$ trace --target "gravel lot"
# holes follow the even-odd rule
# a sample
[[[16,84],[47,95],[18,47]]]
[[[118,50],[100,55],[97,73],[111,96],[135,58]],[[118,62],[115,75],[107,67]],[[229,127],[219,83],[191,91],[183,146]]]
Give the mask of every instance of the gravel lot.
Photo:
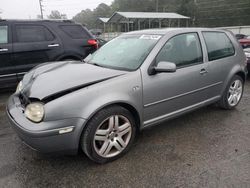
[[[225,111],[220,109],[215,106],[209,106],[171,121],[143,131],[138,137],[131,151],[121,159],[105,165],[97,165],[87,159],[83,153],[76,156],[54,156],[42,155],[31,150],[24,145],[14,132],[7,121],[5,111],[5,103],[10,93],[7,92],[0,94],[0,187],[76,187],[230,187],[245,188],[250,187],[250,78],[246,84],[244,96],[240,104],[235,111]]]

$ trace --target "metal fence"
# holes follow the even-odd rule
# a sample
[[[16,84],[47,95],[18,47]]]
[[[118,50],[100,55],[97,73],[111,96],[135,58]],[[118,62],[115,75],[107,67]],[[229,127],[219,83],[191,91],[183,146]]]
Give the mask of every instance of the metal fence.
[[[104,33],[100,35],[100,38],[105,39],[103,40],[109,41],[114,38],[120,35],[122,33],[120,32],[113,32],[111,33]]]
[[[232,26],[230,27],[222,27],[219,29],[226,29],[231,31],[235,34],[241,34],[250,35],[250,26]]]

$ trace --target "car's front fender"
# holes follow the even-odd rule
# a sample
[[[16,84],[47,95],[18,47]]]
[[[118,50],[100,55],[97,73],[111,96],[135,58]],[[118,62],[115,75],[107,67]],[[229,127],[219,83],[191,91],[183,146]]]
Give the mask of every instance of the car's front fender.
[[[109,80],[86,87],[63,96],[53,100],[46,104],[45,105],[45,117],[44,121],[48,121],[67,118],[77,117],[85,119],[88,119],[94,115],[98,111],[108,105],[120,103],[129,105],[133,107],[138,113],[141,119],[143,115],[142,92],[142,87],[140,71],[136,71],[125,74]]]

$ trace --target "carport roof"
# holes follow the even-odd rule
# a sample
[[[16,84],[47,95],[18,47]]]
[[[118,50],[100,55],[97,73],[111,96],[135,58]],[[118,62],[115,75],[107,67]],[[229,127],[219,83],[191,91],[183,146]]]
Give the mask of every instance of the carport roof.
[[[156,12],[115,12],[110,18],[108,21],[108,22],[113,23],[119,22],[120,20],[129,19],[188,19],[191,17],[187,17],[176,13]]]
[[[101,22],[106,23],[108,22],[109,18],[100,17],[98,18]]]

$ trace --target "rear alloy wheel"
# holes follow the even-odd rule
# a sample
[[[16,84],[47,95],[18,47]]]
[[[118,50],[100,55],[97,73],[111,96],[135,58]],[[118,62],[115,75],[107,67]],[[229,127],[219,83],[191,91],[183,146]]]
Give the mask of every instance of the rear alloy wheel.
[[[228,101],[229,105],[233,107],[237,105],[239,102],[242,96],[243,90],[243,85],[241,81],[239,80],[235,80],[231,85],[229,89],[228,96]]]
[[[100,111],[91,119],[87,125],[86,129],[83,134],[81,143],[83,150],[89,158],[98,163],[104,163],[112,161],[120,157],[127,152],[131,145],[134,139],[136,130],[134,121],[133,117],[129,111],[124,108],[117,106],[113,106]]]
[[[243,81],[241,77],[237,75],[235,75],[228,86],[225,92],[224,93],[223,97],[222,97],[220,102],[220,106],[225,109],[232,109],[236,107],[239,103],[242,97],[244,88]]]

